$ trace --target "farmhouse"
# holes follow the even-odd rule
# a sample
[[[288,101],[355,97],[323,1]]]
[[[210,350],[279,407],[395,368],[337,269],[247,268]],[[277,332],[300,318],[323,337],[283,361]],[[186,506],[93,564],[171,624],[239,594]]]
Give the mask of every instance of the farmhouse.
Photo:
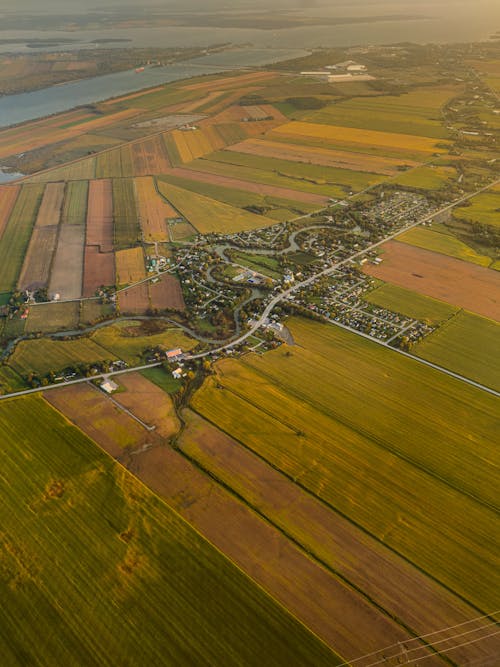
[[[111,380],[107,379],[109,380],[104,381],[100,386],[102,390],[109,394],[113,393],[115,391],[119,388],[117,384]]]
[[[172,349],[166,352],[166,358],[170,360],[174,360],[182,356],[183,354],[182,349],[178,348],[174,349]]]

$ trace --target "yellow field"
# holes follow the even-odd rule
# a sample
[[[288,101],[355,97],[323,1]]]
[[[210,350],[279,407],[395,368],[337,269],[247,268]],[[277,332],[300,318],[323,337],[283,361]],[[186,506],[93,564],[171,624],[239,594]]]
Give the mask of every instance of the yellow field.
[[[146,241],[168,241],[168,234],[166,218],[173,217],[178,217],[177,212],[165,201],[160,197],[156,189],[154,180],[150,177],[138,177],[134,179],[136,191],[136,195],[139,211],[141,228]]]
[[[117,251],[115,255],[117,283],[121,285],[135,283],[143,280],[146,276],[143,251],[141,247],[136,247]]]
[[[440,152],[436,146],[438,140],[425,137],[403,134],[362,129],[294,121],[281,126],[275,129],[274,133],[307,136],[315,138],[338,139],[344,143],[351,143],[384,148],[431,153]]]
[[[197,194],[158,180],[158,187],[160,191],[200,233],[205,234],[216,232],[228,233],[260,228],[275,224],[275,220],[239,209],[202,195]]]

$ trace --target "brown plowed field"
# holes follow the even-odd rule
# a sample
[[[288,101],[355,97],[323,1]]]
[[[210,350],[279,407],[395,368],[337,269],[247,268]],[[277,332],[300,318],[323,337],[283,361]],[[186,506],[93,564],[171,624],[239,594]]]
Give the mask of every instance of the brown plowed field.
[[[84,270],[83,283],[83,297],[93,296],[99,287],[113,285],[115,282],[115,270],[114,253],[110,252],[102,254],[97,246],[85,246]]]
[[[427,250],[394,241],[390,241],[383,245],[383,262],[379,265],[366,264],[363,268],[364,272],[374,277],[468,310],[500,322],[500,272],[499,272]]]
[[[86,246],[99,246],[102,253],[113,251],[113,210],[112,187],[112,181],[107,179],[89,181],[86,239]]]
[[[52,260],[57,242],[57,225],[52,226],[36,227],[35,226],[24,261],[18,284],[19,289],[23,290],[27,289],[34,290],[44,287],[48,285]]]
[[[119,376],[119,384],[127,390],[123,393],[117,394],[115,400],[129,410],[133,414],[149,426],[155,426],[155,433],[166,439],[170,438],[178,432],[180,425],[172,401],[171,397],[160,388],[138,373],[130,373]]]
[[[65,188],[65,182],[59,182],[57,183],[50,183],[46,186],[36,221],[36,227],[53,226],[58,226],[61,214]]]
[[[162,174],[171,166],[164,143],[161,136],[154,136],[131,144],[132,157],[134,168],[134,175],[140,176]]]
[[[158,283],[150,283],[149,291],[150,289],[151,307],[154,309],[163,310],[167,309],[172,310],[185,311],[185,305],[180,284],[178,279],[171,275],[163,275]]]
[[[122,314],[144,314],[150,307],[148,286],[146,282],[140,284],[118,293],[118,304]]]
[[[136,247],[118,251],[115,253],[116,269],[116,275],[117,283],[121,285],[129,284],[138,282],[145,278],[146,274],[144,262],[144,256],[142,247]]]
[[[154,180],[150,177],[139,177],[134,180],[136,191],[136,195],[139,211],[141,228],[146,241],[168,241],[169,239],[166,218],[173,217],[178,217],[178,213],[168,204],[162,199],[156,190]]]
[[[19,186],[0,186],[0,239],[2,235],[15,203],[20,190]]]
[[[175,176],[200,182],[209,183],[256,193],[263,195],[268,195],[287,199],[300,202],[322,205],[328,202],[328,197],[285,188],[250,182],[239,179],[202,172],[184,168],[172,168],[167,173]]]
[[[62,224],[60,229],[58,242],[54,257],[49,286],[49,291],[51,295],[56,293],[60,294],[61,299],[73,299],[80,298],[82,294],[84,256],[85,228],[83,224]]]
[[[338,151],[270,141],[259,139],[249,139],[241,143],[230,146],[226,150],[272,158],[285,159],[291,161],[300,162],[364,172],[384,174],[390,176],[397,173],[397,168],[403,161],[391,158],[384,158],[371,155],[358,154],[346,151]],[[409,166],[417,166],[415,162],[405,160],[404,163]]]
[[[45,399],[110,454],[115,457],[122,455],[125,447],[133,447],[145,444],[149,441],[149,433],[140,424],[111,402],[102,391],[87,384],[81,384],[73,386],[55,389],[44,394]]]
[[[366,601],[361,595],[341,583],[337,578],[308,557],[283,535],[170,448],[154,448],[135,458],[131,470],[211,542],[276,599],[341,655],[352,658],[378,649],[383,646],[408,639],[408,634]],[[428,665],[443,664],[429,658]]]
[[[419,635],[426,634],[438,629],[457,625],[476,617],[476,611],[456,596],[359,529],[353,524],[323,504],[224,433],[191,411],[184,411],[183,415],[187,425],[178,442],[180,449],[217,479],[234,490],[237,495],[302,545],[305,550],[333,569],[382,607],[393,617],[399,619]],[[494,642],[475,644],[455,650],[454,656],[459,663],[483,659],[494,650]],[[449,630],[434,638],[440,641],[454,635],[457,631]],[[484,625],[483,621],[465,628],[471,630]]]

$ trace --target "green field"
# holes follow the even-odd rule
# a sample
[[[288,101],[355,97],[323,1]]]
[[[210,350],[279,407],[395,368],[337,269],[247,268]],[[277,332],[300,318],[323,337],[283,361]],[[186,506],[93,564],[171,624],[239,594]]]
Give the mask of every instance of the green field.
[[[500,193],[485,193],[477,196],[470,200],[470,206],[459,207],[455,208],[453,214],[455,218],[474,223],[475,222],[496,227],[500,227]]]
[[[254,254],[243,252],[234,252],[234,259],[235,263],[239,264],[259,273],[259,272],[273,279],[279,279],[282,277],[282,273],[279,269],[279,261],[272,257],[264,255]]]
[[[500,578],[497,566],[497,515],[492,508],[498,503],[498,452],[492,442],[498,411],[496,398],[357,336],[334,327],[295,319],[289,322],[296,346],[277,350],[265,355],[246,355],[242,361],[226,360],[218,364],[217,378],[210,377],[192,402],[196,410],[304,487],[436,579],[484,610],[495,609],[499,603]]]
[[[422,166],[408,171],[391,180],[392,183],[407,187],[418,188],[426,190],[437,190],[441,189],[451,182],[456,181],[457,175],[456,170],[448,167],[426,166]]]
[[[489,387],[500,391],[500,324],[494,321],[462,310],[454,317],[416,346],[413,351],[417,355]]]
[[[251,182],[285,188],[322,196],[329,197],[343,198],[346,194],[344,187],[325,184],[321,185],[289,175],[280,174],[257,168],[252,168],[245,166],[239,166],[223,162],[218,162],[203,158],[194,161],[185,166],[186,168],[204,172],[243,180]]]
[[[88,181],[73,181],[66,184],[66,195],[63,206],[62,218],[62,222],[67,224],[86,225],[88,188]]]
[[[214,665],[231,664],[254,665],[271,664],[334,665],[341,661],[314,636],[143,485],[104,453],[38,396],[0,404],[0,426],[2,433],[0,474],[4,482],[0,560],[0,625],[0,651],[3,665],[125,665],[182,664]]]
[[[25,384],[23,380],[13,369],[8,366],[0,366],[0,393],[3,394],[11,393],[25,389]]]
[[[9,360],[9,365],[21,375],[25,376],[31,372],[45,375],[51,371],[58,372],[69,366],[77,364],[89,364],[100,361],[115,359],[116,355],[104,349],[88,338],[66,341],[57,341],[49,339],[41,338],[22,341],[17,345]]]
[[[418,226],[398,236],[397,240],[412,245],[476,264],[481,266],[488,267],[492,264],[492,258],[478,253],[472,248],[456,237],[446,231],[439,231],[436,229],[431,229]]]
[[[282,159],[265,157],[232,151],[219,151],[209,155],[207,159],[211,162],[233,165],[278,175],[282,175],[299,182],[304,181],[324,185],[344,186],[354,190],[361,190],[371,185],[382,181],[386,178],[378,174],[305,163],[300,163]]]
[[[80,302],[74,301],[75,302],[54,303],[50,303],[31,306],[26,326],[26,332],[36,332],[40,331],[46,333],[60,331],[73,331],[78,328],[80,312]]]
[[[362,97],[338,102],[321,110],[310,113],[303,117],[305,121],[323,124],[342,125],[348,127],[354,127],[387,132],[393,132],[442,139],[448,138],[448,131],[443,127],[440,112],[440,108],[456,93],[457,89],[443,88],[430,88],[417,90],[400,96]]]
[[[140,372],[143,376],[158,386],[164,391],[169,394],[176,393],[182,385],[180,381],[174,378],[170,372],[160,367],[154,367]]]
[[[0,241],[0,292],[13,290],[16,285],[18,276],[22,267],[32,231],[44,191],[44,184],[29,184],[22,187]]]
[[[437,324],[449,318],[459,311],[458,309],[450,305],[432,298],[424,296],[403,288],[390,284],[384,284],[364,296],[365,300],[382,308],[399,313],[405,316],[428,322],[432,324]]]
[[[273,225],[276,221],[266,217],[241,210],[210,198],[190,192],[160,180],[157,183],[159,192],[186,218],[197,231],[203,234],[214,232],[228,233],[265,227]]]
[[[188,179],[169,175],[160,177],[161,180],[189,191],[195,192],[238,208],[242,208],[250,206],[266,207],[270,209],[264,214],[268,217],[274,218],[278,215],[278,211],[287,211],[290,217],[295,217],[302,213],[303,214],[310,213],[318,209],[318,207],[304,202],[300,202],[246,191]]]
[[[137,214],[134,186],[133,180],[123,179],[113,179],[113,208],[114,230],[114,242],[116,250],[136,245],[141,240],[141,233],[138,212]]]
[[[99,329],[93,334],[91,342],[97,343],[100,348],[105,350],[132,365],[141,362],[141,354],[146,348],[155,347],[160,345],[167,349],[180,347],[185,350],[191,350],[197,342],[189,338],[179,329],[168,325],[166,329],[156,333],[149,334],[140,321],[132,320],[127,320]]]

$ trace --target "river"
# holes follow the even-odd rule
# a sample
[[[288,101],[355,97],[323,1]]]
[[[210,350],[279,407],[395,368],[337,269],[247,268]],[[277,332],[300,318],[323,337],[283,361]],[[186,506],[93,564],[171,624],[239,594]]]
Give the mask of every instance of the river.
[[[75,107],[122,95],[157,85],[200,75],[221,72],[241,67],[258,66],[305,55],[307,51],[299,49],[253,49],[248,48],[222,52],[167,66],[146,68],[143,72],[137,73],[133,70],[104,75],[64,84],[57,85],[31,92],[0,97],[0,128],[65,111]]]

